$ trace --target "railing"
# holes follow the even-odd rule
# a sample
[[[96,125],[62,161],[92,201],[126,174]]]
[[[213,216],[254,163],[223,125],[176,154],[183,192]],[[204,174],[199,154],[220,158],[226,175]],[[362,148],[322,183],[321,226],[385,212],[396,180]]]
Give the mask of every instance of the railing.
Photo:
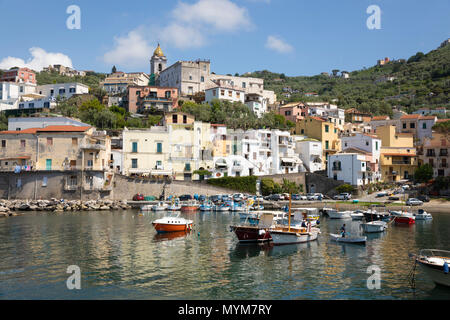
[[[399,164],[412,165],[412,162],[410,161],[397,160],[393,160],[392,163],[392,164],[396,165],[394,164]]]
[[[448,152],[446,151],[440,151],[439,156],[443,156],[444,157],[448,156]]]
[[[428,157],[435,157],[436,156],[435,152],[427,152],[426,155]]]
[[[98,150],[106,150],[106,146],[101,144],[86,143],[82,143],[80,146],[81,149]]]
[[[442,163],[438,166],[441,168],[447,168],[448,164],[447,166],[447,163]]]

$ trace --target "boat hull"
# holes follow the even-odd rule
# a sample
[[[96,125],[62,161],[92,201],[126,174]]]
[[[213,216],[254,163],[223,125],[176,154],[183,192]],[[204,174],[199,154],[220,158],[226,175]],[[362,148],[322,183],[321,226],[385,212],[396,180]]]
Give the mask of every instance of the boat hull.
[[[238,238],[239,242],[264,242],[272,240],[271,235],[266,229],[257,227],[247,226],[232,226],[231,228],[234,232]]]
[[[356,238],[342,237],[341,235],[335,234],[330,234],[331,240],[334,241],[341,243],[348,243],[361,244],[365,244],[367,239],[367,237],[360,237]]]
[[[302,233],[290,232],[283,231],[269,230],[270,234],[272,238],[272,241],[274,245],[292,244],[299,243],[303,243],[316,240],[318,236],[317,232]]]
[[[406,224],[408,225],[413,224],[415,223],[415,219],[411,217],[407,217],[397,216],[395,218],[395,223],[398,224]]]
[[[329,218],[332,219],[347,219],[351,218],[351,216],[349,212],[343,212],[333,211],[329,211],[328,214]]]
[[[191,230],[192,228],[192,223],[184,224],[172,224],[156,223],[154,222],[152,223],[158,233],[177,232],[182,232],[182,231],[186,232]]]
[[[384,224],[378,223],[363,223],[365,224],[361,224],[363,231],[367,233],[376,233],[385,231],[387,225],[385,222]]]
[[[182,206],[181,209],[182,212],[189,212],[198,211],[199,207],[197,206]]]
[[[444,273],[443,268],[440,266],[431,265],[420,261],[418,259],[418,261],[422,268],[427,274],[436,284],[448,287],[450,287],[450,273]]]

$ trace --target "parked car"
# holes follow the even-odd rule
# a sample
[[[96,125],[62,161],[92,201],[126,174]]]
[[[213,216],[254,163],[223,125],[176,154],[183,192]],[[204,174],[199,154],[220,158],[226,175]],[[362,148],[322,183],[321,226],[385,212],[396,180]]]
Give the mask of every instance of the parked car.
[[[409,190],[410,188],[410,186],[408,185],[402,185],[402,188],[405,190]]]
[[[132,200],[135,201],[144,201],[144,199],[145,199],[143,194],[137,194],[133,196]]]
[[[292,196],[292,200],[301,200],[301,196],[298,194],[293,194]]]
[[[400,200],[400,197],[398,196],[391,196],[387,199],[389,200],[396,201]]]
[[[351,198],[351,194],[349,193],[341,193],[333,197],[333,199],[338,200],[350,200]]]
[[[269,196],[269,200],[273,201],[277,201],[282,200],[281,196],[278,194],[273,194]]]
[[[183,201],[192,200],[192,196],[188,194],[184,194],[186,195],[183,195],[179,197],[180,201]]]
[[[423,202],[428,202],[430,201],[430,197],[426,195],[420,195],[416,198],[419,200]]]
[[[377,194],[376,197],[384,197],[388,195],[388,193],[386,192],[381,192]]]
[[[284,193],[280,195],[283,197],[283,200],[289,200],[290,195],[288,193]]]
[[[316,193],[310,194],[312,193],[308,194],[307,195],[307,200],[313,201],[317,200],[321,201],[323,199],[323,195],[320,193]]]
[[[263,201],[265,199],[261,196],[254,196],[253,198],[255,202],[259,201]]]
[[[416,206],[423,205],[423,202],[419,200],[416,198],[411,198],[406,201],[406,205],[412,206]]]

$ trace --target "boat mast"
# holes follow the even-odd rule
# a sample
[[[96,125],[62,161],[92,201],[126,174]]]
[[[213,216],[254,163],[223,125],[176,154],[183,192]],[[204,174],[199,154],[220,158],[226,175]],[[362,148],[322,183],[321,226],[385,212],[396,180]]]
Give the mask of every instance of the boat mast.
[[[293,194],[289,193],[289,203],[288,218],[288,223],[289,227],[288,228],[288,232],[290,232],[291,212],[291,203],[292,195]]]

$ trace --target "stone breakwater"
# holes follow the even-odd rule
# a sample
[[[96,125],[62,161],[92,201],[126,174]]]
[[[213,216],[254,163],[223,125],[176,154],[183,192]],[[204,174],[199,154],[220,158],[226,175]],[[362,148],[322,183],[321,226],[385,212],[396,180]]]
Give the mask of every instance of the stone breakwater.
[[[4,217],[17,215],[17,212],[28,211],[43,211],[54,212],[77,211],[121,210],[133,208],[129,205],[128,205],[126,200],[89,200],[85,201],[75,200],[64,200],[52,199],[50,200],[0,200],[0,217]]]

